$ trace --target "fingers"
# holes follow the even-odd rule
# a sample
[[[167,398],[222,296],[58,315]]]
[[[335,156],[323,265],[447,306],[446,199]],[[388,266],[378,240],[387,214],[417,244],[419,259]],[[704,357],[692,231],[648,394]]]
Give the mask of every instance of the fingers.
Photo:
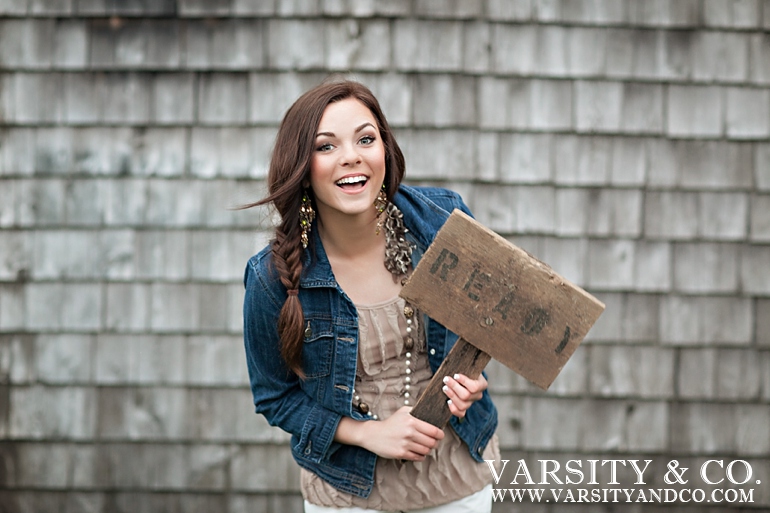
[[[464,417],[464,412],[469,406],[470,391],[465,388],[456,380],[447,376],[443,378],[444,385],[442,388],[443,391],[448,398],[447,403],[452,414],[459,417]]]
[[[356,429],[357,436],[347,439],[356,439],[355,444],[360,446],[384,458],[417,461],[422,461],[439,443],[444,437],[444,431],[411,415],[411,407],[404,406],[383,421],[355,421],[345,422],[344,418],[340,423],[341,427],[351,423]]]
[[[413,407],[407,406],[403,406],[395,413],[402,413],[409,414],[408,417],[407,425],[415,429],[417,433],[430,439],[436,441],[436,443],[444,438],[444,434],[443,430],[424,421],[410,415],[409,413]]]
[[[395,459],[415,461],[422,461],[432,450],[433,441],[427,441],[427,445],[408,439],[402,439],[398,440],[394,440],[380,455],[391,459]]]
[[[408,435],[409,450],[422,454],[426,454],[438,445],[439,439],[422,433],[416,430],[414,433]]]
[[[445,384],[443,390],[448,398],[447,403],[451,413],[456,416],[461,418],[465,416],[465,411],[476,401],[482,398],[483,392],[487,388],[488,383],[482,374],[476,379],[472,379],[462,374],[456,374],[452,377],[446,376],[443,380]]]
[[[422,461],[438,444],[444,437],[444,431],[428,423],[414,417],[409,414],[411,407],[402,407],[387,420],[392,420],[398,425],[403,432],[399,437],[400,443],[400,449],[395,457],[399,459],[415,461]]]
[[[449,399],[457,399],[464,402],[472,402],[481,399],[481,398],[488,385],[486,380],[482,374],[475,380],[461,374],[456,374],[452,377],[446,376],[444,379],[444,390],[447,395],[452,394]]]
[[[464,418],[466,411],[468,407],[462,406],[462,408],[457,405],[459,404],[455,402],[451,399],[447,399],[447,404],[449,408],[451,414],[459,418]]]
[[[414,461],[421,461],[438,445],[439,440],[418,434],[404,440],[404,443],[401,450],[401,455],[396,458]]]
[[[407,444],[404,448],[404,455],[399,459],[408,459],[414,461],[422,461],[438,443],[436,440],[431,440],[423,444],[415,441]]]

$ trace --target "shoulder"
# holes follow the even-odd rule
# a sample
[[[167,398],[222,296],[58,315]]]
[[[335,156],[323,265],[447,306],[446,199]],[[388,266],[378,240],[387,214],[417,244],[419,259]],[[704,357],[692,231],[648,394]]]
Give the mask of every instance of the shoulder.
[[[418,189],[429,199],[446,210],[450,212],[455,208],[460,208],[466,206],[460,194],[449,189],[434,187],[419,187]]]
[[[280,296],[285,292],[274,266],[272,262],[272,251],[269,245],[248,260],[244,274],[244,284],[247,294],[258,294],[264,296],[279,306]]]
[[[401,185],[398,192],[393,201],[403,214],[405,222],[416,242],[426,248],[431,244],[437,232],[449,217],[452,211],[456,208],[471,216],[470,211],[458,193],[447,189],[434,187],[418,187]]]
[[[271,246],[267,245],[261,250],[250,258],[247,263],[247,270],[250,270],[259,275],[267,274],[272,268],[272,253]]]
[[[456,208],[470,215],[470,211],[460,194],[449,189],[438,187],[415,186],[401,185],[399,193],[411,198],[414,201],[420,201],[424,202],[430,206],[435,206],[448,213],[451,213]]]

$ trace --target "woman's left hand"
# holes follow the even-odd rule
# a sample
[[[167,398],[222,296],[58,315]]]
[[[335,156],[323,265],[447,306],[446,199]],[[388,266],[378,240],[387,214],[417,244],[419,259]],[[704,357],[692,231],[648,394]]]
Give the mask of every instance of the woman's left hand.
[[[452,414],[459,418],[463,418],[468,408],[476,401],[482,398],[483,392],[487,389],[488,383],[482,374],[476,379],[472,379],[462,374],[457,374],[453,376],[445,376],[443,390],[448,398],[447,403]]]

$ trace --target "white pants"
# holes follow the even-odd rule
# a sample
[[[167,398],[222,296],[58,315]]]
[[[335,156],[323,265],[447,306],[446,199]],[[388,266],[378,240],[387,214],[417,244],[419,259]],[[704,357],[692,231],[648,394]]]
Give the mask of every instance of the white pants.
[[[408,513],[491,513],[492,501],[492,485],[490,484],[480,491],[464,498],[439,506],[416,510],[410,510]],[[305,513],[375,513],[375,510],[364,509],[355,507],[347,508],[330,508],[313,505],[305,501],[304,506]],[[408,512],[402,512],[393,511],[385,513],[406,513]]]

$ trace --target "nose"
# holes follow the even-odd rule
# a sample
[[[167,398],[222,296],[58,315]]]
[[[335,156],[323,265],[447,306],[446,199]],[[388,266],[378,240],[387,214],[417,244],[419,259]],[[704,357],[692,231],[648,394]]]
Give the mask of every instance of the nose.
[[[362,159],[360,154],[357,148],[353,145],[347,145],[344,150],[341,160],[341,164],[344,166],[353,166],[361,163]]]

